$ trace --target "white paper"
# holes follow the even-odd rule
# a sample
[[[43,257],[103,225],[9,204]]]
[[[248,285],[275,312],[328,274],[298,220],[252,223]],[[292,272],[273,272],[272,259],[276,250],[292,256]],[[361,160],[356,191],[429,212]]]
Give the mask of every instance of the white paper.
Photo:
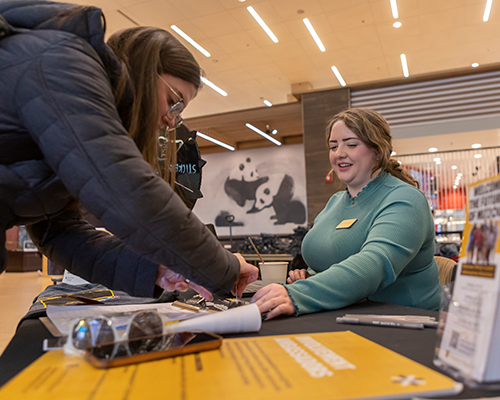
[[[227,311],[214,313],[203,310],[196,312],[182,309],[169,303],[144,304],[111,306],[62,306],[48,305],[47,310],[47,316],[62,334],[68,335],[72,320],[88,317],[107,316],[119,313],[128,313],[153,309],[160,313],[165,322],[182,321],[177,323],[170,323],[165,325],[167,332],[198,329],[220,334],[258,331],[261,326],[261,313],[255,304],[233,308]]]
[[[262,318],[258,307],[255,303],[250,305],[242,306],[225,311],[203,316],[199,318],[195,318],[167,326],[167,332],[173,332],[188,331],[197,329],[220,334],[230,333],[251,332],[259,331],[262,323]]]

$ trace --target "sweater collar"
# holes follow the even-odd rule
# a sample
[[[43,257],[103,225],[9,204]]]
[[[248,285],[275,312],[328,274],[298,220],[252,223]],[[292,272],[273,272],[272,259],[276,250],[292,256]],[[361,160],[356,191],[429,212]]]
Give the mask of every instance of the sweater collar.
[[[347,200],[353,205],[358,202],[362,199],[369,197],[371,192],[372,194],[375,190],[377,186],[378,187],[380,182],[382,182],[389,174],[382,169],[376,178],[369,182],[356,196],[352,197],[349,192],[347,186],[345,190]]]

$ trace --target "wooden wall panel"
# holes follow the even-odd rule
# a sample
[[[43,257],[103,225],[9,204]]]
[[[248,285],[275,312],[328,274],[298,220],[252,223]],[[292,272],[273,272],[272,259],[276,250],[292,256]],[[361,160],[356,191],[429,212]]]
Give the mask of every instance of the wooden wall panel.
[[[312,223],[317,215],[324,207],[331,195],[345,187],[334,175],[334,179],[332,183],[325,183],[325,175],[330,171],[331,167],[328,158],[328,149],[326,144],[325,133],[326,124],[331,117],[340,111],[349,107],[349,88],[340,89],[317,92],[307,93],[302,94],[303,139],[304,144],[306,175],[308,218],[309,223]]]

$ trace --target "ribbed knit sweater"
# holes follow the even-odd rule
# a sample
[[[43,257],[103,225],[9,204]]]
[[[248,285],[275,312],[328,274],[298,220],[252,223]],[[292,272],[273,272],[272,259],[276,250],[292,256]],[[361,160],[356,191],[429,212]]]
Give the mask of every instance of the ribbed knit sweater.
[[[437,265],[434,258],[434,223],[427,200],[420,190],[382,171],[375,180],[371,181],[354,199],[347,190],[334,194],[315,220],[313,228],[306,235],[302,244],[302,254],[312,276],[285,286],[297,309],[296,315],[328,309],[337,309],[354,303],[364,298],[377,301],[438,311],[441,289]],[[335,229],[341,222],[349,219],[358,219],[353,225],[345,229]]]

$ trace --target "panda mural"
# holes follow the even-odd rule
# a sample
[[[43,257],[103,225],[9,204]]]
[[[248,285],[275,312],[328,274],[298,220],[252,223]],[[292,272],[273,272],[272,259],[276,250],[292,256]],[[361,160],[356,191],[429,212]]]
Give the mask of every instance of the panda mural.
[[[306,222],[306,212],[304,204],[300,201],[292,200],[293,195],[294,183],[293,178],[288,175],[278,174],[272,176],[264,183],[259,186],[255,194],[255,201],[251,210],[246,213],[255,213],[259,212],[265,208],[273,206],[275,213],[270,219],[275,219],[274,225],[280,225],[288,223],[302,224]]]
[[[270,148],[242,151],[231,153],[208,154],[203,156],[207,163],[204,169],[204,178],[202,184],[203,200],[198,203],[194,211],[203,222],[215,224],[216,227],[231,227],[234,234],[281,233],[291,233],[299,225],[305,225],[307,221],[305,183],[305,172],[303,156],[303,145],[289,145],[282,148]],[[227,215],[235,217],[229,223]],[[217,231],[224,236],[223,228]]]
[[[268,181],[268,177],[259,178],[258,172],[251,160],[251,158],[247,157],[244,162],[240,163],[229,175],[224,185],[225,193],[242,208],[247,200],[254,201],[257,188]]]

